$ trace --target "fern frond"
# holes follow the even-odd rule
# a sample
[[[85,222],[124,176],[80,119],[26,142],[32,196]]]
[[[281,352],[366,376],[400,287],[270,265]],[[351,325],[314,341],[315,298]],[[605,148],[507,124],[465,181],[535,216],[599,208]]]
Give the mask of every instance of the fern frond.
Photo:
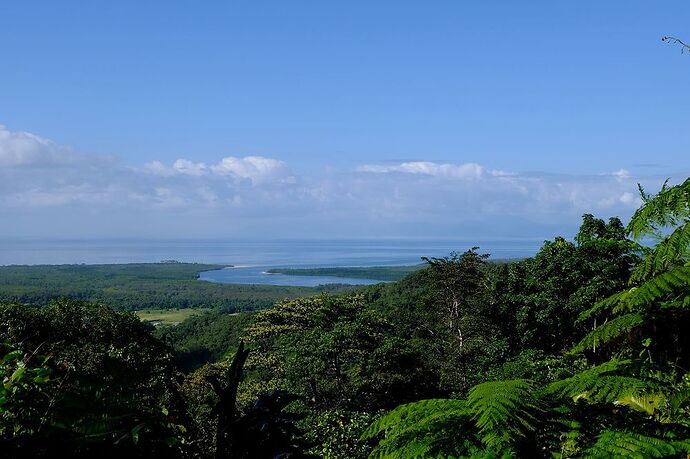
[[[363,438],[372,438],[393,428],[398,428],[402,425],[409,424],[411,425],[420,422],[429,417],[439,413],[462,413],[470,415],[466,401],[453,399],[430,399],[401,405],[387,413],[369,426],[362,434]]]
[[[114,416],[105,415],[81,420],[72,424],[69,428],[74,432],[86,439],[94,439],[107,437],[127,431],[127,424],[133,422],[133,415],[124,415]]]
[[[615,308],[619,308],[622,305],[627,304],[627,298],[631,293],[633,289],[629,289],[614,294],[598,302],[591,308],[582,312],[576,322],[582,322],[596,316],[600,316],[606,313],[611,313]]]
[[[473,417],[481,435],[483,443],[491,449],[498,450],[506,449],[517,437],[524,437],[529,432],[534,431],[537,420],[535,416],[541,409],[533,382],[529,380],[520,379],[516,380],[487,382],[476,386],[469,392],[468,403],[473,413]]]
[[[596,347],[604,345],[615,339],[627,334],[645,322],[645,318],[639,313],[629,313],[604,323],[593,330],[584,337],[571,351],[575,353],[582,352],[587,349],[596,349]]]
[[[665,182],[658,194],[654,196],[647,196],[643,195],[644,204],[634,214],[628,226],[628,230],[634,239],[638,239],[660,228],[671,226],[675,226],[678,222],[690,216],[690,177],[681,184],[669,188]]]
[[[673,300],[664,302],[660,304],[660,309],[664,310],[673,309],[690,309],[690,294],[678,297]]]
[[[636,394],[622,397],[615,402],[616,404],[626,406],[634,410],[650,415],[655,413],[666,399],[666,397],[661,393],[651,393],[647,394]]]
[[[646,304],[665,299],[669,295],[677,294],[680,289],[687,289],[690,285],[690,266],[680,266],[658,275],[646,281],[636,289],[634,294],[629,296],[628,300],[631,305],[636,306]]]
[[[625,431],[607,430],[598,436],[596,441],[587,451],[587,457],[598,458],[623,457],[646,458],[655,458],[676,457],[684,453],[690,452],[690,439],[676,441],[653,437]]]
[[[603,364],[588,369],[577,374],[572,377],[552,383],[547,388],[547,393],[559,396],[572,398],[574,401],[583,400],[593,403],[620,403],[628,397],[640,397],[655,392],[652,384],[642,379],[618,374],[631,363],[627,360],[612,360]]]
[[[403,405],[391,411],[367,428],[362,435],[362,439],[370,439],[383,435],[382,439],[370,455],[371,458],[413,458],[459,455],[476,449],[479,444],[473,433],[474,429],[471,420],[472,415],[465,401],[446,399],[432,399]]]
[[[678,389],[668,397],[668,405],[672,411],[676,411],[682,409],[686,409],[690,403],[690,387],[683,387]]]
[[[633,271],[630,282],[634,284],[645,280],[672,267],[685,264],[690,254],[690,221],[686,220],[684,224],[675,229],[672,233],[661,241],[649,252],[644,260]]]
[[[638,287],[634,287],[615,294],[597,303],[591,308],[581,314],[577,320],[581,321],[608,313],[618,313],[645,309],[654,304],[666,301],[673,297],[686,294],[690,288],[690,263],[683,266],[679,266],[650,278]]]
[[[513,459],[519,456],[510,451],[501,452],[497,452],[492,450],[479,450],[469,455],[466,459]]]

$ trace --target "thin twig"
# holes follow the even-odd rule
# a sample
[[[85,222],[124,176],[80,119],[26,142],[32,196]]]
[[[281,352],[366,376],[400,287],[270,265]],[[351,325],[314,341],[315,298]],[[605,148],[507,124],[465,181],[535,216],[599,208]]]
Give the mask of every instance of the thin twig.
[[[683,52],[688,51],[690,52],[690,45],[687,44],[680,39],[670,36],[665,36],[661,38],[664,43],[677,44],[681,46],[681,53],[685,53]]]

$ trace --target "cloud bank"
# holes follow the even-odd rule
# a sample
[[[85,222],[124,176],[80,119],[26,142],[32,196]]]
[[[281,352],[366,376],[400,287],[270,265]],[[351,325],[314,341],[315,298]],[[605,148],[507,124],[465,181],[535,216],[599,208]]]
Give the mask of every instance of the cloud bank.
[[[624,170],[585,176],[526,173],[490,169],[475,163],[444,163],[412,160],[395,164],[362,164],[347,170],[327,168],[317,174],[297,174],[282,160],[259,156],[229,155],[209,164],[182,157],[169,165],[157,160],[141,165],[125,164],[117,158],[83,154],[33,134],[10,131],[0,125],[0,212],[3,216],[2,236],[121,236],[196,237],[366,237],[370,236],[517,237],[548,237],[554,232],[576,229],[581,213],[592,212],[604,217],[618,215],[626,219],[640,203],[637,188],[638,181],[652,190],[660,184],[662,177],[641,177]]]

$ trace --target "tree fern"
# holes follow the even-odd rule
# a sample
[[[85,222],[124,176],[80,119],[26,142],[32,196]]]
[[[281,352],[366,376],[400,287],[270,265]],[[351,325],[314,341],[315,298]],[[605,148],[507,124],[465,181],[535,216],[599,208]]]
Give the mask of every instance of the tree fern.
[[[627,397],[635,396],[639,397],[654,392],[654,385],[642,379],[622,374],[632,362],[625,360],[612,360],[601,365],[590,368],[571,377],[550,384],[547,388],[547,393],[563,397],[569,397],[576,401],[583,400],[594,403],[614,403],[623,404]]]
[[[690,266],[680,266],[657,275],[651,278],[642,284],[629,295],[626,300],[632,307],[646,305],[666,299],[672,295],[676,295],[684,291],[687,291],[690,286]]]
[[[638,393],[620,397],[615,403],[619,405],[623,405],[635,410],[652,416],[668,398],[660,392],[656,393],[650,393],[642,394]]]
[[[690,441],[685,440],[679,441],[649,436],[627,431],[610,430],[606,430],[598,436],[597,440],[586,452],[586,457],[599,458],[621,457],[644,458],[655,458],[676,457],[690,452]]]
[[[673,457],[690,453],[689,378],[683,367],[687,365],[687,341],[683,336],[690,305],[690,178],[680,185],[670,187],[666,182],[658,194],[650,196],[640,189],[644,203],[627,227],[634,239],[667,233],[653,249],[639,248],[647,256],[635,270],[628,288],[596,303],[579,317],[579,321],[596,319],[594,328],[573,348],[572,354],[604,346],[612,355],[640,355],[636,360],[613,359],[551,384],[539,391],[530,380],[488,382],[474,387],[470,392],[467,401],[434,400],[402,406],[385,416],[367,431],[368,438],[384,435],[373,457],[494,457],[516,453],[549,454],[554,457],[623,457],[652,458]],[[643,349],[635,347],[640,340],[621,339],[639,336],[647,343]],[[625,425],[627,430],[614,427]]]
[[[469,394],[467,401],[435,399],[402,405],[384,416],[366,430],[363,438],[383,437],[370,457],[399,458],[449,456],[482,457],[512,457],[512,446],[533,432],[538,424],[537,415],[541,410],[541,405],[536,396],[537,391],[530,380],[510,380],[484,383],[474,387]]]
[[[584,320],[596,316],[645,309],[651,309],[662,302],[679,298],[685,298],[690,291],[690,263],[659,274],[649,279],[640,285],[617,293],[597,303],[593,307],[581,314],[578,320]]]
[[[591,349],[596,350],[597,347],[604,345],[624,335],[628,335],[634,329],[645,323],[645,319],[643,315],[635,312],[623,315],[607,322],[596,328],[587,335],[573,348],[572,352],[581,352],[587,349]]]
[[[627,298],[634,293],[634,289],[629,289],[614,294],[598,302],[591,308],[581,313],[577,320],[577,321],[581,322],[594,317],[598,317],[603,315],[606,313],[617,312],[628,307],[628,303]]]
[[[683,225],[678,227],[668,236],[662,240],[650,251],[642,262],[633,271],[630,281],[636,283],[643,281],[670,268],[687,263],[690,247],[690,221],[686,220]]]
[[[505,449],[519,437],[523,437],[535,429],[537,421],[535,415],[541,410],[539,402],[535,395],[536,391],[532,381],[521,379],[519,380],[489,382],[477,385],[469,393],[468,402],[483,443],[489,448],[497,450]]]
[[[445,456],[459,456],[478,449],[479,443],[473,433],[472,414],[466,401],[447,399],[431,399],[403,405],[391,411],[370,426],[363,434],[363,438],[368,439],[383,436],[370,457],[375,458],[415,458]]]
[[[644,204],[634,214],[628,226],[628,230],[633,237],[638,239],[646,235],[653,234],[660,229],[671,226],[675,226],[681,221],[690,216],[690,177],[681,184],[671,187],[665,182],[658,194],[654,196],[647,195],[640,189]]]

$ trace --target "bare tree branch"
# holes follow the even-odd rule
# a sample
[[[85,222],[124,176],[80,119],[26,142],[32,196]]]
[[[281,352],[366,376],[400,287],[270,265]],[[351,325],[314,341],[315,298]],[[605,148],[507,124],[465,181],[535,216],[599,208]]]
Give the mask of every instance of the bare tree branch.
[[[673,37],[669,36],[665,36],[661,38],[664,43],[677,44],[681,46],[681,51],[683,54],[686,50],[690,52],[690,45],[687,44],[680,39]]]

